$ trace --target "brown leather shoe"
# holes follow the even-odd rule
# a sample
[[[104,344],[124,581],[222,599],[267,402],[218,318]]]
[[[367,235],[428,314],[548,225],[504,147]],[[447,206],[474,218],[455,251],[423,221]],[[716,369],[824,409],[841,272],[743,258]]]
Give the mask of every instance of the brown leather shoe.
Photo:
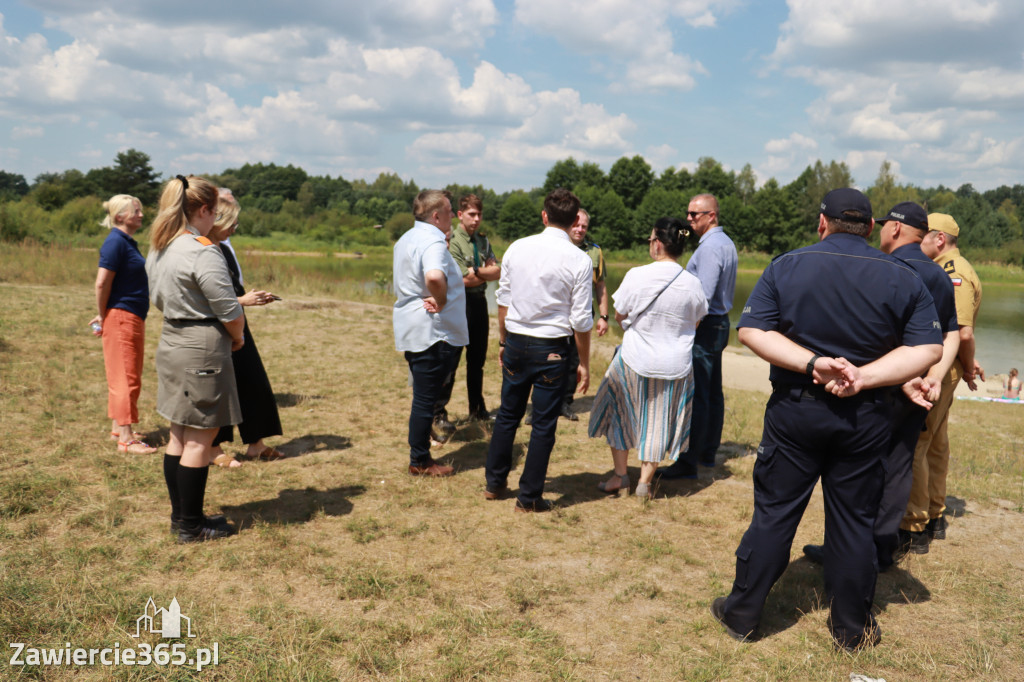
[[[410,465],[408,469],[410,475],[417,476],[444,477],[453,475],[454,471],[453,467],[439,464],[432,459],[429,464],[421,466],[414,465]]]
[[[507,485],[503,485],[495,488],[485,487],[484,493],[483,495],[486,500],[496,500],[501,499],[508,493]]]

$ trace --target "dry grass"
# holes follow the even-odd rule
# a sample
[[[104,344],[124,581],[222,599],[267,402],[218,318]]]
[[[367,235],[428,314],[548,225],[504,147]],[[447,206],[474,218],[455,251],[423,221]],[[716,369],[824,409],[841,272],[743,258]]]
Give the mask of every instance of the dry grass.
[[[951,419],[955,453],[949,492],[955,513],[947,540],[880,578],[876,600],[884,643],[854,656],[834,651],[825,624],[820,571],[799,558],[801,544],[821,539],[821,496],[816,494],[794,543],[794,560],[767,604],[762,642],[742,645],[726,637],[707,611],[710,600],[730,590],[736,547],[752,512],[750,452],[757,446],[764,395],[729,391],[724,464],[693,482],[665,485],[654,502],[605,497],[594,488],[611,467],[606,445],[586,438],[586,422],[561,422],[546,493],[558,506],[551,515],[513,515],[511,501],[487,502],[481,497],[487,433],[468,425],[437,456],[459,469],[450,480],[421,480],[404,474],[409,391],[405,363],[393,349],[389,307],[284,294],[285,302],[251,312],[251,325],[281,404],[286,437],[273,440],[289,459],[211,472],[206,510],[222,510],[243,529],[235,538],[199,546],[176,546],[168,532],[168,506],[158,457],[119,456],[106,438],[105,387],[99,342],[88,334],[91,279],[87,273],[77,287],[0,283],[0,628],[6,639],[41,647],[131,645],[130,631],[150,595],[161,606],[176,597],[199,633],[198,647],[219,643],[222,663],[201,673],[202,679],[829,680],[845,680],[852,671],[892,680],[1024,680],[1024,561],[1019,540],[1024,530],[1024,423],[1016,406],[957,403]],[[175,679],[201,676],[172,668],[12,668],[4,662],[0,677]],[[166,441],[166,425],[154,410],[156,379],[151,362],[160,330],[156,313],[147,324],[147,366],[141,403],[142,429],[157,441]],[[496,407],[500,382],[493,368],[485,375],[485,396]],[[595,376],[603,371],[610,347],[603,339],[596,347]],[[457,417],[467,409],[460,375],[451,408]]]

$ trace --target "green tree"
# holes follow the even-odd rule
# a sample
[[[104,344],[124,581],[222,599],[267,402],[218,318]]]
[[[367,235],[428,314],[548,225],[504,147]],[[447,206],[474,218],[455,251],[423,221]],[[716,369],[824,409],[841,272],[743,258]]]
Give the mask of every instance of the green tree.
[[[735,179],[732,173],[726,172],[719,162],[711,157],[703,157],[698,160],[698,166],[693,175],[692,187],[698,192],[713,194],[720,201],[736,192]]]
[[[735,186],[737,195],[744,204],[750,203],[754,198],[756,191],[756,176],[750,163],[746,163],[735,179]]]
[[[599,165],[593,162],[583,162],[579,168],[579,176],[577,182],[573,185],[574,191],[584,187],[591,187],[603,189],[607,188],[608,184],[608,179],[604,172]]]
[[[646,195],[634,214],[634,226],[632,235],[634,242],[649,236],[651,230],[658,219],[667,216],[681,218],[684,222],[689,199],[686,195],[679,191],[666,189],[662,187],[654,186]]]
[[[775,178],[770,178],[752,199],[753,219],[745,233],[737,242],[749,249],[768,253],[777,254],[805,245],[807,238],[806,226],[802,225],[796,217],[795,204],[792,197],[785,189],[781,188]],[[732,230],[731,234],[736,234],[738,230]]]
[[[533,234],[539,231],[542,225],[539,206],[524,192],[518,191],[512,193],[504,202],[498,215],[498,231],[502,237],[509,241]]]
[[[116,194],[128,194],[139,198],[144,205],[154,205],[158,202],[160,189],[160,175],[155,172],[150,163],[150,156],[133,148],[116,154],[115,163],[106,176],[106,185],[101,187],[101,198],[112,196]]]
[[[619,249],[628,248],[637,242],[637,238],[633,225],[632,212],[627,209],[621,197],[610,188],[583,188],[580,195],[581,204],[588,212],[591,218],[588,234],[591,239],[605,249]]]
[[[29,187],[23,175],[8,172],[0,170],[0,202],[20,199],[29,193]]]
[[[662,173],[652,184],[656,187],[661,187],[668,190],[677,191],[688,192],[692,185],[693,179],[690,173],[687,169],[683,168],[677,170],[672,166],[668,166]]]
[[[543,187],[545,195],[557,188],[574,189],[580,180],[580,168],[575,159],[571,156],[566,159],[558,161],[548,170]]]
[[[623,157],[616,161],[611,168],[608,175],[610,186],[622,200],[626,207],[632,210],[637,208],[652,185],[654,178],[653,172],[649,164],[640,155],[636,155],[631,158]]]
[[[785,187],[795,202],[796,214],[803,226],[801,229],[810,234],[817,226],[820,204],[826,193],[834,189],[854,186],[854,180],[847,165],[843,162],[831,161],[827,166],[819,160],[813,166],[809,166],[794,181]]]

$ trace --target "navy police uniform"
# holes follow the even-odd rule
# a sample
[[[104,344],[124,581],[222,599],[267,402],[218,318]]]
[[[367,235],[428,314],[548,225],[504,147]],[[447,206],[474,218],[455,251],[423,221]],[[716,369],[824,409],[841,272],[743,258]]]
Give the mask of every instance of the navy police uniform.
[[[868,390],[839,399],[813,383],[811,376],[771,366],[770,375],[774,390],[766,406],[763,435],[753,473],[755,505],[752,520],[737,550],[736,576],[732,591],[725,602],[721,620],[733,631],[748,636],[757,628],[768,592],[788,565],[793,537],[819,476],[822,480],[825,508],[825,588],[832,599],[830,628],[839,646],[856,647],[874,623],[871,610],[877,573],[873,529],[884,477],[883,460],[891,439],[892,408],[890,388]],[[845,358],[860,367],[899,347],[941,343],[934,305],[919,277],[908,265],[869,246],[863,237],[835,232],[819,243],[781,255],[770,264],[751,293],[737,326],[780,332],[794,342],[822,356]]]
[[[875,525],[875,542],[878,555],[879,570],[886,570],[893,564],[894,554],[898,547],[898,530],[904,515],[912,484],[914,452],[928,413],[924,408],[913,403],[899,390],[894,395],[894,420],[890,452],[886,464],[886,477]],[[954,289],[951,280],[942,268],[923,253],[918,242],[898,247],[889,254],[912,267],[917,273],[933,298],[942,335],[959,329],[954,301]]]

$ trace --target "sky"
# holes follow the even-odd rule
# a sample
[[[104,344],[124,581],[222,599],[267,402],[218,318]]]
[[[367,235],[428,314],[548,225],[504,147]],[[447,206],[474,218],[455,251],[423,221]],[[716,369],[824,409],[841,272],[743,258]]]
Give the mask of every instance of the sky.
[[[159,174],[216,173],[248,163],[295,164],[311,174],[372,181],[381,172],[395,173],[423,188],[481,184],[501,192],[540,186],[553,163],[570,156],[608,168],[620,157],[640,154],[659,173],[668,166],[693,169],[701,157],[713,157],[731,171],[750,163],[761,183],[773,177],[785,185],[816,160],[846,162],[861,189],[872,185],[884,160],[890,161],[899,181],[926,187],[972,184],[979,190],[1024,183],[1024,3],[1016,0],[300,0],[141,2],[137,0],[5,0],[0,5],[0,169],[34,179],[39,173],[110,166],[118,152],[133,148],[146,153]]]

